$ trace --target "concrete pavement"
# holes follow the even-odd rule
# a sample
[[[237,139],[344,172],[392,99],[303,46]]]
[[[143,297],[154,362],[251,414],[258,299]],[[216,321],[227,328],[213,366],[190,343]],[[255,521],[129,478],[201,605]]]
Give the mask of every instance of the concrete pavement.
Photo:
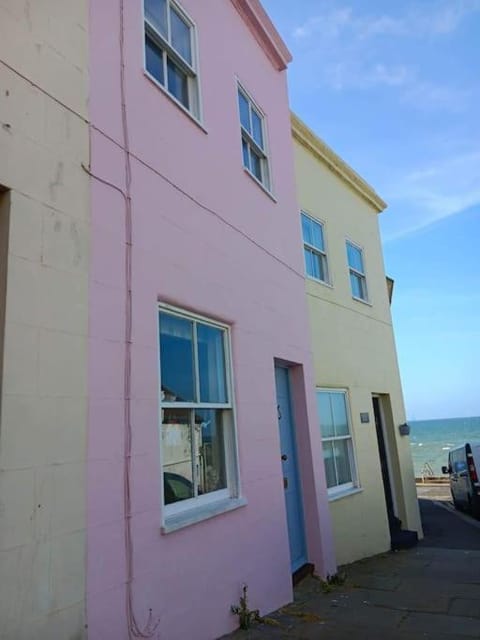
[[[347,576],[344,584],[327,589],[322,582],[312,577],[305,580],[295,588],[295,601],[269,617],[268,624],[255,624],[250,631],[238,631],[227,637],[231,640],[291,639],[302,640],[344,640],[353,638],[357,640],[466,640],[480,637],[480,530],[477,522],[466,516],[462,518],[448,508],[449,493],[444,489],[431,489],[429,498],[422,497],[420,503],[426,538],[414,549],[381,555],[349,565],[341,569]],[[425,486],[418,493],[425,497]]]

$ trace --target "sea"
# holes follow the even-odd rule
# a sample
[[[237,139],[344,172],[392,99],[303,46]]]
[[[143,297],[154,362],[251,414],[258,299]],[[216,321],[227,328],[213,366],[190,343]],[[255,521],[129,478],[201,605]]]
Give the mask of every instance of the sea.
[[[447,465],[448,454],[449,450],[467,442],[475,441],[480,442],[480,417],[438,419],[419,421],[407,421],[411,428],[410,435],[410,440],[415,476],[429,475],[429,466],[434,475],[441,475],[441,465]]]

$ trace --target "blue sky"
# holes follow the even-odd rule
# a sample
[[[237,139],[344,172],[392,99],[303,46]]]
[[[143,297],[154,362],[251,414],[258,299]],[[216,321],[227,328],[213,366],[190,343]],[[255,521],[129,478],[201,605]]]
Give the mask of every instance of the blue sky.
[[[401,0],[397,2],[372,0],[262,0],[265,7],[295,57],[288,74],[292,109],[376,189],[390,205],[380,218],[387,273],[396,280],[392,311],[408,418],[420,419],[480,415],[480,0]]]

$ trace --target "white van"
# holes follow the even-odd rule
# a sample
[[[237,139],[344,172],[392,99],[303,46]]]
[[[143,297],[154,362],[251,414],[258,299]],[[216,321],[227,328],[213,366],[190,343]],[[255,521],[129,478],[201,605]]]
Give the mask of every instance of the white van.
[[[448,458],[448,466],[442,466],[442,472],[449,475],[450,487],[454,504],[457,509],[464,509],[470,511],[475,518],[480,518],[480,479],[478,474],[480,473],[480,443],[465,443],[465,444],[450,451]]]

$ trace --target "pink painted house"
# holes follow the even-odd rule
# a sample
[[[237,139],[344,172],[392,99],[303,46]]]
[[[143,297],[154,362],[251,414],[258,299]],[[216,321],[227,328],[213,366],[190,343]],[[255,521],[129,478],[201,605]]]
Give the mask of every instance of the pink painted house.
[[[243,583],[248,585],[249,603],[264,615],[292,599],[292,574],[308,563],[322,576],[336,572],[319,428],[317,424],[298,208],[296,200],[286,70],[291,56],[257,0],[133,0],[103,0],[90,5],[91,256],[89,314],[89,374],[87,623],[90,640],[154,637],[171,640],[215,639],[239,625],[230,605],[238,604]]]

